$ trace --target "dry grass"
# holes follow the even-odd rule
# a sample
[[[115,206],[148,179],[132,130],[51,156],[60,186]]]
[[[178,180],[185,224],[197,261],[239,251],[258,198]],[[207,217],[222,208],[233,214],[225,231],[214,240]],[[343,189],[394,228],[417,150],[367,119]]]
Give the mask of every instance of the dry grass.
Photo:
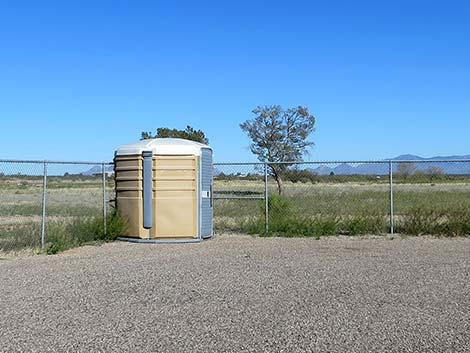
[[[325,233],[324,225],[328,225],[326,232],[332,232],[330,221],[339,223],[335,231],[342,233],[354,232],[359,233],[377,231],[386,232],[389,221],[389,188],[386,180],[369,181],[299,183],[285,182],[285,196],[289,202],[290,218],[286,216],[285,209],[270,208],[270,221],[276,223],[279,228],[304,233],[312,229],[319,229]],[[429,233],[451,235],[466,235],[470,220],[466,215],[470,213],[470,184],[463,181],[441,182],[435,184],[427,183],[399,183],[394,186],[394,204],[396,228],[398,231],[419,234]],[[37,177],[4,177],[0,178],[0,239],[23,236],[29,226],[33,228],[30,246],[36,246],[38,237],[37,230],[42,215],[42,179]],[[46,211],[48,223],[67,223],[77,219],[101,215],[102,201],[101,179],[93,177],[74,178],[58,177],[51,177],[48,182],[47,203]],[[214,205],[216,231],[250,231],[261,232],[264,228],[264,200],[221,200],[215,199]],[[264,197],[264,185],[262,180],[216,180],[214,182],[215,197]],[[108,181],[108,199],[114,198],[112,182]],[[268,187],[271,194],[276,194],[276,185],[271,179]],[[308,222],[310,228],[302,228],[302,222]],[[20,244],[27,246],[28,240],[26,239]]]
[[[382,181],[374,182],[314,183],[293,183],[286,181],[284,196],[289,202],[289,218],[285,209],[271,208],[269,215],[274,229],[278,226],[282,229],[289,229],[303,234],[313,227],[314,222],[321,224],[332,219],[338,224],[337,232],[368,233],[378,231],[387,233],[390,220],[390,187]],[[405,184],[401,183],[394,185],[394,208],[396,231],[415,234],[468,235],[470,226],[470,218],[465,215],[470,214],[470,183],[460,182],[441,182],[436,184],[416,183]],[[221,200],[215,200],[215,226],[220,232],[225,229],[247,231],[259,233],[264,229],[264,201],[254,200]],[[216,196],[264,196],[264,186],[262,181],[243,180],[221,181],[215,180]],[[270,181],[269,188],[271,195],[276,193],[274,182]],[[310,228],[304,225],[310,223]]]

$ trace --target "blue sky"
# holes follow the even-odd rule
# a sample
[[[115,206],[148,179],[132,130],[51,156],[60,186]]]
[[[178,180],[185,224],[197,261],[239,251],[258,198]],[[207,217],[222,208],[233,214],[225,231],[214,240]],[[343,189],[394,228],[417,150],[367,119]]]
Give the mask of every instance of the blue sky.
[[[183,128],[188,124],[205,132],[214,148],[217,161],[252,161],[256,159],[248,150],[249,140],[239,128],[241,122],[252,117],[251,110],[258,105],[307,106],[317,119],[316,132],[310,137],[316,143],[309,160],[356,159],[380,159],[410,153],[424,156],[470,154],[470,1],[460,1],[186,1],[42,1],[0,0],[0,158],[79,160],[111,160],[118,145],[138,140],[141,131],[155,131],[157,127]]]

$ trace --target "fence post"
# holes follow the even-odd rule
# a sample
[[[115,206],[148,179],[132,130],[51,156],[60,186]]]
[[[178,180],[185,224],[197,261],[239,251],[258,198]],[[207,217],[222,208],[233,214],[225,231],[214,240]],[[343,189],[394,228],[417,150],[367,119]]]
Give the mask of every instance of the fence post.
[[[45,247],[45,241],[46,219],[46,204],[47,182],[47,161],[43,161],[43,180],[42,201],[42,213],[41,234],[41,248],[44,249]]]
[[[389,164],[389,174],[390,194],[390,233],[394,235],[394,207],[393,188],[393,163],[390,159]]]
[[[268,185],[268,164],[266,163],[263,165],[265,166],[264,171],[264,178],[265,190],[264,194],[265,202],[265,232],[268,233],[269,231],[269,204]]]
[[[105,165],[103,162],[102,167],[102,185],[103,211],[103,226],[104,234],[106,237],[107,229],[107,214],[106,195],[106,174]]]

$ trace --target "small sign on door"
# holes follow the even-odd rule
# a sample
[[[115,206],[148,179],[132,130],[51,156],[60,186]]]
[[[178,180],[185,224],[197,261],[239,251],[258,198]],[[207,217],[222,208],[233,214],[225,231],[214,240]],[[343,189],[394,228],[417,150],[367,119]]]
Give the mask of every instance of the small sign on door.
[[[203,191],[205,190],[201,191],[202,197],[203,198],[210,198],[210,191]]]

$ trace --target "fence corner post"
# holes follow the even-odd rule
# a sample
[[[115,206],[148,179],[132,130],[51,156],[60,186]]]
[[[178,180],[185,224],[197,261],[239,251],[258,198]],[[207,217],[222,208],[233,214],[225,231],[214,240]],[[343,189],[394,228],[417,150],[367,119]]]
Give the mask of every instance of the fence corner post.
[[[106,195],[106,174],[105,163],[102,163],[102,185],[103,211],[103,228],[104,234],[106,237],[107,231],[107,214]]]
[[[390,197],[390,232],[393,236],[394,232],[394,212],[393,183],[393,163],[390,159],[389,164],[389,177]]]
[[[265,162],[264,167],[264,179],[265,189],[264,193],[265,205],[265,232],[268,233],[269,231],[269,202],[268,183],[268,164],[269,163]]]
[[[47,161],[43,161],[43,180],[42,201],[42,209],[41,230],[41,248],[44,249],[45,247],[45,242],[46,220],[46,205],[47,183]]]

